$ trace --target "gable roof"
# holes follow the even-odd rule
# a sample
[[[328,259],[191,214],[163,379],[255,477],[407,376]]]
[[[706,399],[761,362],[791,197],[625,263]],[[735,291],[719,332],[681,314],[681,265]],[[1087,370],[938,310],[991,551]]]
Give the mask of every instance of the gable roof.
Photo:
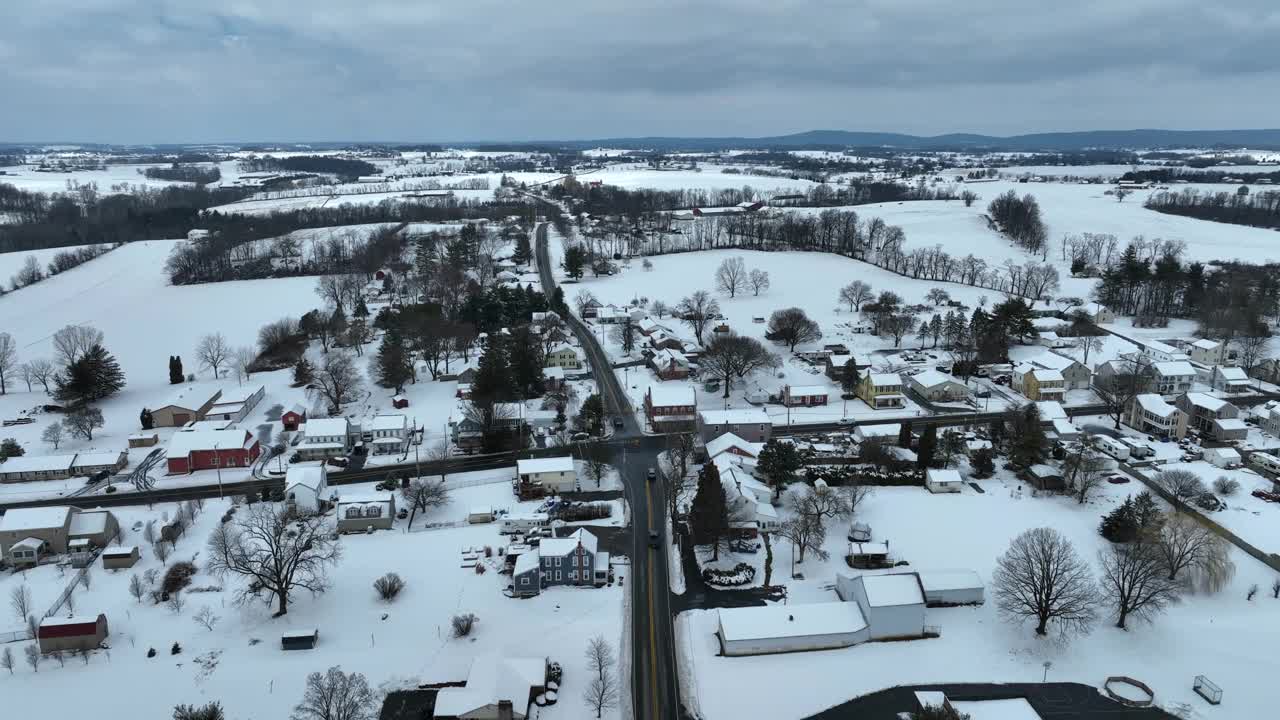
[[[749,442],[733,433],[725,433],[704,444],[708,459],[712,459],[732,448],[736,448],[746,452],[752,457],[758,457],[763,445]]]
[[[1215,412],[1231,404],[1225,400],[1211,396],[1205,393],[1195,392],[1188,392],[1183,395],[1189,403],[1194,406]]]
[[[511,701],[514,713],[522,718],[526,716],[530,696],[534,688],[544,686],[546,674],[546,660],[541,658],[502,657],[495,654],[477,657],[473,660],[464,687],[445,687],[438,692],[435,704],[435,715],[442,717],[463,717],[504,700]]]
[[[313,465],[299,464],[291,465],[288,469],[286,475],[286,490],[290,487],[298,485],[317,490],[326,484],[327,472],[323,464],[318,463]]]
[[[871,373],[867,376],[872,386],[889,386],[902,384],[901,376],[897,373]]]
[[[913,382],[925,388],[933,388],[948,383],[960,384],[958,380],[951,375],[935,370],[929,369],[911,376]]]
[[[928,468],[927,473],[927,478],[930,483],[962,483],[962,478],[958,471],[951,469]]]
[[[869,607],[883,607],[924,604],[924,597],[918,580],[914,574],[864,575],[856,576],[861,581]]]
[[[1187,361],[1183,360],[1174,360],[1176,361],[1156,362],[1153,366],[1158,374],[1168,377],[1175,376],[1190,376],[1194,377],[1196,374],[1194,367]]]
[[[304,437],[314,437],[343,436],[347,435],[349,426],[348,420],[344,417],[334,418],[309,419],[304,427]]]
[[[1176,407],[1164,401],[1160,395],[1152,393],[1137,394],[1134,399],[1144,411],[1160,417],[1168,417],[1171,413],[1176,412]]]
[[[517,459],[517,474],[535,474],[549,472],[574,472],[574,464],[572,456]]]
[[[704,425],[730,425],[753,424],[771,424],[772,422],[767,412],[761,407],[721,410],[705,410],[698,413]]]
[[[0,518],[0,531],[16,532],[61,527],[65,524],[71,508],[64,506],[54,507],[16,508],[7,510]]]
[[[854,633],[866,629],[867,623],[857,603],[834,601],[830,602],[735,608],[721,608],[717,610],[720,632],[726,642],[829,635]]]
[[[1045,369],[1063,371],[1075,365],[1082,365],[1079,361],[1061,354],[1046,350],[1026,359],[1025,362]]]
[[[1042,421],[1049,421],[1068,418],[1067,414],[1061,403],[1054,401],[1039,401],[1035,403]]]
[[[252,442],[252,436],[244,429],[227,429],[225,430],[193,431],[176,433],[171,439],[166,452],[166,458],[186,458],[191,452],[199,450],[211,450],[215,448],[222,450],[239,449],[250,447]]]
[[[581,528],[565,538],[550,538],[542,540],[539,547],[540,554],[544,556],[564,556],[570,554],[580,545],[588,552],[595,553],[597,549],[597,538],[591,533]]]

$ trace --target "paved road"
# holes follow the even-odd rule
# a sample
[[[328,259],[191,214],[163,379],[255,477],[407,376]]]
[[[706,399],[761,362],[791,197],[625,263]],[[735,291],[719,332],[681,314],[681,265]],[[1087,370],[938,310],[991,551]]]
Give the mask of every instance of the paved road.
[[[896,687],[865,695],[811,716],[808,720],[897,720],[900,713],[918,709],[913,692],[933,690],[945,692],[949,700],[959,701],[1025,698],[1042,720],[1171,720],[1175,717],[1158,708],[1132,708],[1116,702],[1101,694],[1098,688],[1078,683],[1026,683],[1022,684],[957,684]]]

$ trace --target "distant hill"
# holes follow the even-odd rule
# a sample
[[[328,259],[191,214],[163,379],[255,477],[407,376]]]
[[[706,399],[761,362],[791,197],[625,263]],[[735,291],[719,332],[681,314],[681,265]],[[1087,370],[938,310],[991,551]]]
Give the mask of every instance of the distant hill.
[[[860,147],[890,147],[906,149],[943,150],[1075,151],[1093,148],[1118,149],[1184,147],[1246,147],[1258,149],[1280,149],[1280,129],[1195,130],[1134,129],[1024,134],[1004,137],[965,133],[925,136],[891,133],[833,130],[816,130],[788,135],[755,138],[737,137],[655,137],[609,138],[586,141],[568,141],[565,145],[582,148],[605,147],[624,149],[655,149],[673,151],[696,151],[757,148],[804,149]]]

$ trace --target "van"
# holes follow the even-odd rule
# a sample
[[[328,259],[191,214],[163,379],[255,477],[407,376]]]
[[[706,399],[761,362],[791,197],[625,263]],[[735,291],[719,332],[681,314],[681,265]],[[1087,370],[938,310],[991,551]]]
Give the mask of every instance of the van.
[[[550,526],[550,517],[545,513],[532,513],[519,515],[509,514],[503,517],[499,534],[516,534],[527,533],[533,530]]]

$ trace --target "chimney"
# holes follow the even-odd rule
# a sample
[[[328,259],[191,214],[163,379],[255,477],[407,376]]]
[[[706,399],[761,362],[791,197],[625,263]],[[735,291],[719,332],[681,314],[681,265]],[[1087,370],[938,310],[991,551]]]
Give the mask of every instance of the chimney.
[[[500,700],[498,703],[498,720],[513,720],[513,704],[511,700]]]

